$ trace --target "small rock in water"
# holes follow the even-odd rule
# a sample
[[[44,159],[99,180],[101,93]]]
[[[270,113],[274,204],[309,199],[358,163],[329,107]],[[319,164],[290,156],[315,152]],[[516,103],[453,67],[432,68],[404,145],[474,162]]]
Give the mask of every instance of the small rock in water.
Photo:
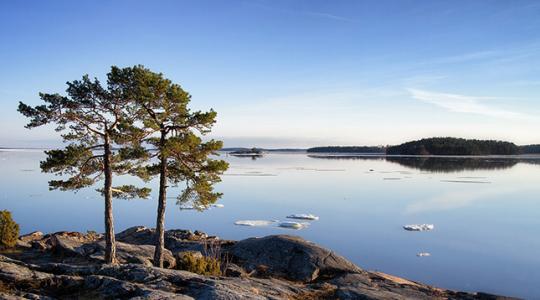
[[[417,254],[417,257],[426,257],[431,256],[431,254],[427,252],[421,252]]]
[[[239,220],[234,223],[235,225],[246,226],[268,226],[278,221],[264,220]]]
[[[403,228],[408,231],[429,231],[434,229],[434,225],[432,224],[414,224],[410,225],[404,225]]]
[[[295,229],[297,230],[305,228],[310,225],[308,224],[310,223],[302,222],[303,223],[297,222],[293,222],[288,221],[284,222],[279,223],[279,227],[287,228],[291,229]]]
[[[312,214],[293,214],[286,217],[292,219],[310,220],[319,220],[319,217]]]

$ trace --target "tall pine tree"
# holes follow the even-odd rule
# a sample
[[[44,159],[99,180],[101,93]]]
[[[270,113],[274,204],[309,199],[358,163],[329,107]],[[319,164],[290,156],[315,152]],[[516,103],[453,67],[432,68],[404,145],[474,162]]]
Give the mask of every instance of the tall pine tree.
[[[209,133],[215,121],[216,113],[212,109],[208,112],[192,111],[187,107],[192,97],[178,85],[165,78],[161,74],[152,72],[140,65],[128,68],[113,68],[111,74],[119,82],[123,81],[123,90],[126,99],[132,99],[138,107],[138,124],[147,137],[145,141],[154,146],[155,150],[153,154],[154,159],[147,169],[150,176],[159,176],[159,192],[156,225],[157,238],[154,259],[154,266],[163,267],[164,236],[167,189],[170,183],[173,187],[183,183],[186,187],[178,197],[178,202],[185,203],[189,202],[195,207],[203,208],[216,201],[222,195],[214,191],[213,185],[220,181],[220,175],[228,168],[228,164],[222,160],[211,159],[210,156],[222,147],[222,142],[213,140],[203,142],[200,136]]]
[[[115,81],[115,77],[109,73],[107,88],[103,87],[97,79],[91,80],[86,74],[82,79],[67,83],[67,95],[40,93],[41,100],[46,103],[33,107],[20,102],[17,110],[31,120],[25,127],[32,128],[51,123],[57,125],[56,130],[63,133],[64,142],[68,144],[65,148],[47,151],[47,158],[40,164],[42,171],[64,176],[63,179],[49,181],[50,189],[75,190],[90,186],[103,179],[103,186],[100,190],[105,199],[105,236],[106,246],[105,257],[106,263],[116,263],[116,253],[112,201],[113,197],[146,197],[151,190],[144,188],[139,188],[132,185],[113,187],[113,174],[125,174],[130,173],[144,177],[147,175],[138,166],[147,159],[147,153],[140,143],[143,132],[132,125],[136,116],[134,102],[123,97],[122,85]]]

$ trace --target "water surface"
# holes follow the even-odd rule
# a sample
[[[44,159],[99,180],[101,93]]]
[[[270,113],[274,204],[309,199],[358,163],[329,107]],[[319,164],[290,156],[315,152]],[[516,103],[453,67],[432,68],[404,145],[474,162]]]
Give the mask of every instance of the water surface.
[[[220,202],[224,207],[201,212],[180,210],[173,199],[169,199],[166,223],[167,228],[197,229],[229,239],[236,239],[273,234],[296,234],[336,251],[365,269],[376,270],[446,288],[473,291],[481,291],[530,298],[540,298],[540,201],[540,160],[536,158],[439,158],[393,157],[385,158],[272,153],[257,159],[223,156],[232,166],[216,189],[225,194]],[[39,172],[39,160],[45,156],[39,151],[2,151],[0,155],[0,209],[11,210],[23,233],[38,230],[49,232],[64,230],[84,231],[89,230],[103,231],[103,201],[93,188],[72,192],[48,191],[47,183],[53,176]],[[154,226],[157,190],[156,182],[152,182],[153,191],[151,200],[114,200],[116,232],[135,225]],[[280,220],[293,213],[312,213],[320,217],[307,228],[299,231],[274,227],[254,227],[234,226],[234,221],[247,219]],[[403,224],[432,223],[436,229],[426,232],[409,232],[402,229]],[[116,183],[139,182],[130,178],[121,178]],[[419,252],[430,252],[431,257],[416,257]],[[169,195],[174,198],[179,189],[171,189]]]

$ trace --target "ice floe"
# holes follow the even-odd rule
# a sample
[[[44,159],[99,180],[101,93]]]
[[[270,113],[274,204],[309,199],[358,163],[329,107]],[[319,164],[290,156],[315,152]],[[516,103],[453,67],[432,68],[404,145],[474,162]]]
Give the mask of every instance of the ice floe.
[[[403,228],[404,229],[408,231],[429,231],[434,229],[434,225],[432,224],[412,224],[410,225],[404,225]]]
[[[280,222],[278,225],[279,227],[293,229],[297,229],[297,230],[305,228],[310,224],[306,222],[298,222],[286,221],[284,222]]]
[[[200,205],[182,205],[178,208],[180,208],[180,210],[204,210],[208,208],[208,206]]]
[[[287,216],[287,218],[292,219],[310,220],[319,220],[319,217],[312,214],[294,214]]]
[[[243,226],[268,226],[277,222],[279,222],[275,220],[239,220],[233,223],[236,225]]]
[[[211,208],[222,208],[225,206],[222,204],[211,204],[209,205],[181,205],[180,208],[182,210],[205,210]]]
[[[463,183],[480,184],[489,184],[492,182],[488,181],[470,180],[441,180],[441,182],[454,183]]]

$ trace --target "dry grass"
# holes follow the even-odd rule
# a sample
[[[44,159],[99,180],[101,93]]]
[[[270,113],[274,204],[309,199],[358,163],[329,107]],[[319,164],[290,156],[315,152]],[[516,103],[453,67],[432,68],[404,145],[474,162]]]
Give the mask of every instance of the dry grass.
[[[184,270],[202,275],[213,276],[220,276],[221,274],[220,261],[212,257],[201,256],[197,255],[193,252],[186,252],[177,260],[177,269]]]
[[[292,297],[291,300],[318,300],[335,299],[336,286],[326,283],[325,283],[318,289],[314,290],[304,291]]]

